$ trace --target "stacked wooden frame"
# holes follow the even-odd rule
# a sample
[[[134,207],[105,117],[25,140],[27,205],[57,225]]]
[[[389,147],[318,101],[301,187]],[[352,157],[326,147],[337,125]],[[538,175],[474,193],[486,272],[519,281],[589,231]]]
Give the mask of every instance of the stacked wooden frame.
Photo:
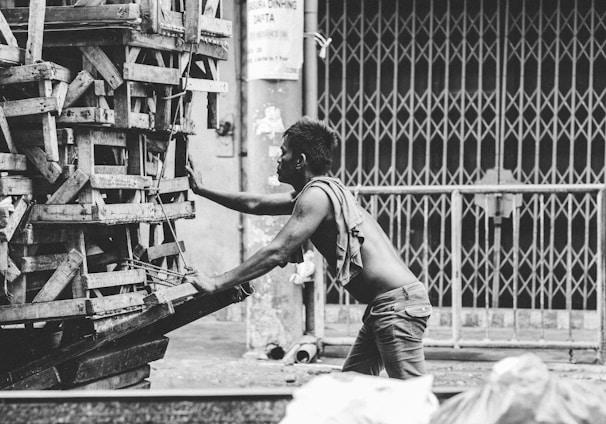
[[[217,296],[198,296],[193,286],[182,281],[188,270],[183,257],[184,245],[177,237],[174,220],[194,217],[194,203],[187,199],[188,182],[185,171],[188,136],[195,131],[191,118],[193,96],[208,125],[216,123],[216,94],[228,88],[218,80],[217,61],[225,59],[232,23],[217,17],[218,0],[162,0],[114,1],[84,0],[59,2],[0,0],[0,269],[4,282],[0,295],[0,388],[101,388],[144,387],[149,373],[149,362],[163,357],[168,340],[162,334],[247,296],[240,288]]]

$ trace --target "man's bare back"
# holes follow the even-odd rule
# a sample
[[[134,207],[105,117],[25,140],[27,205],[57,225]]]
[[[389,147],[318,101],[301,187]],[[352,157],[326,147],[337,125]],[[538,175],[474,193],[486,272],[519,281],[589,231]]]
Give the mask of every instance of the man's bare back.
[[[344,286],[352,296],[359,302],[367,304],[379,295],[395,288],[417,281],[417,279],[403,262],[390,241],[375,220],[363,209],[359,208],[363,219],[361,229],[364,236],[364,241],[361,247],[362,260],[364,264],[363,270]],[[327,195],[322,190],[318,190],[326,198],[325,213],[325,218],[310,239],[314,245],[325,258],[328,264],[333,267],[336,265],[336,252],[335,247],[337,236],[337,228],[333,210]]]

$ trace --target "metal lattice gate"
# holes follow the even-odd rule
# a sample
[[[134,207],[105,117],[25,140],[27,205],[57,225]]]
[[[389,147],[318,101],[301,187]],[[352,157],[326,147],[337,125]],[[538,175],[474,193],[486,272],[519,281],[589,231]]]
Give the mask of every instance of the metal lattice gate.
[[[319,67],[320,115],[339,133],[341,144],[333,172],[351,187],[474,185],[491,169],[496,169],[498,185],[504,170],[510,170],[514,179],[523,184],[592,184],[605,182],[606,147],[606,2],[595,0],[327,0],[320,3],[320,32],[333,39],[327,58]],[[542,196],[525,196],[512,215],[496,225],[471,196],[463,199],[462,223],[463,229],[461,272],[463,306],[486,306],[596,310],[598,270],[597,207],[596,196],[559,193]],[[450,231],[451,205],[449,195],[363,195],[362,202],[371,209],[413,271],[428,285],[433,305],[450,306],[452,284]],[[348,303],[346,293],[328,278],[327,297],[328,303]]]

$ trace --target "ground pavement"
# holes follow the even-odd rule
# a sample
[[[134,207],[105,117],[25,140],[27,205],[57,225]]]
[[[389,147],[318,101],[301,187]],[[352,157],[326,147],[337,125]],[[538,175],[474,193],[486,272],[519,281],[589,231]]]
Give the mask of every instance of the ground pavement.
[[[346,348],[328,347],[318,362],[304,365],[284,365],[281,361],[246,358],[246,323],[218,321],[212,316],[208,316],[168,334],[170,341],[164,358],[151,364],[152,370],[150,379],[152,390],[171,389],[245,388],[262,387],[298,387],[317,375],[338,371],[347,352]],[[434,375],[434,387],[455,387],[466,388],[481,385],[488,376],[495,362],[508,356],[516,356],[529,351],[509,349],[461,349],[427,348],[426,352],[428,372]],[[568,351],[535,351],[548,365],[551,371],[562,377],[590,381],[606,388],[606,366],[592,364],[595,355],[591,353],[575,353],[574,361],[582,363],[571,363]]]

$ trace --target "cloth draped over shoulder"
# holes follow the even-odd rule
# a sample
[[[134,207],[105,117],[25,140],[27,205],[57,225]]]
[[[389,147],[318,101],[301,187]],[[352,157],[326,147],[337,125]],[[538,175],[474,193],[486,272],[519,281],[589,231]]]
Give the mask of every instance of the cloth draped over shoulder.
[[[305,185],[299,194],[294,198],[295,202],[308,188],[317,187],[324,191],[331,201],[337,228],[336,249],[336,281],[344,286],[359,273],[363,268],[361,252],[361,246],[364,241],[364,235],[361,229],[362,216],[356,200],[339,179],[328,177],[314,177]]]

